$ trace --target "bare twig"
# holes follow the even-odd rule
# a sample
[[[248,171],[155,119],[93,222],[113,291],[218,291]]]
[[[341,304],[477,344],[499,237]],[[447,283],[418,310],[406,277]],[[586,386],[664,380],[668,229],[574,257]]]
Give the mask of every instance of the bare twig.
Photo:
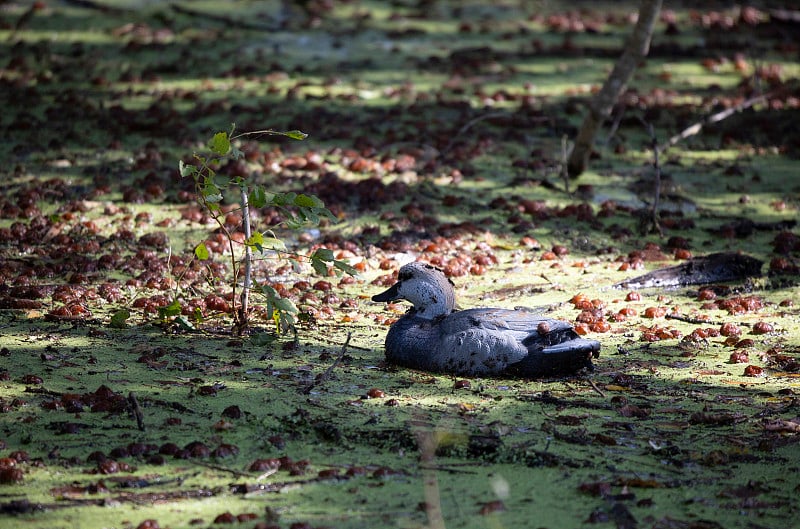
[[[570,193],[569,185],[570,179],[568,168],[568,158],[569,154],[568,141],[568,137],[566,134],[562,136],[561,149],[561,176],[564,183],[565,193],[569,195]]]
[[[16,38],[17,34],[20,30],[24,30],[25,28],[30,22],[36,12],[41,9],[35,2],[33,5],[20,16],[15,24],[12,32],[8,35],[7,41],[12,41]]]
[[[603,144],[604,147],[608,147],[609,144],[616,134],[618,130],[622,120],[625,114],[626,106],[622,103],[618,105],[616,114],[607,134],[606,138]]]
[[[132,412],[136,420],[138,429],[141,431],[145,431],[146,429],[143,418],[143,412],[134,393],[130,392],[128,397],[128,401]]]
[[[82,8],[97,10],[106,13],[122,14],[127,12],[127,10],[121,8],[108,5],[90,0],[64,0],[64,3]]]
[[[455,143],[460,137],[462,135],[471,128],[478,123],[485,120],[500,117],[507,116],[508,112],[493,112],[475,117],[462,126],[452,138],[445,148],[440,151],[440,155],[444,155],[450,152],[450,150],[454,147]]]
[[[452,474],[476,474],[477,472],[470,470],[465,470],[458,468],[453,468],[458,465],[441,465],[425,464],[421,464],[419,469],[426,471],[439,471],[446,472]],[[471,465],[476,466],[479,464],[477,463],[471,463]]]
[[[339,354],[332,364],[328,368],[326,371],[316,377],[315,380],[304,389],[303,394],[308,395],[313,389],[326,381],[330,376],[333,371],[338,365],[346,354],[347,348],[351,339],[352,333],[349,331],[346,340]]]
[[[664,236],[658,218],[658,211],[660,202],[661,186],[661,171],[659,157],[658,142],[652,124],[641,119],[642,123],[647,129],[650,139],[650,146],[653,151],[654,157],[653,165],[654,169],[654,187],[653,204],[651,209],[651,213],[649,221],[649,226],[643,231],[646,233],[652,230],[658,232],[660,236]]]
[[[768,99],[769,94],[764,94],[749,99],[735,106],[711,115],[703,120],[688,127],[678,134],[673,136],[664,144],[657,146],[656,152],[663,152],[681,141],[699,133],[704,126],[719,122],[729,117],[734,114],[742,111]]]
[[[179,4],[171,3],[170,8],[174,11],[184,15],[211,20],[223,23],[226,28],[238,28],[251,30],[272,32],[279,29],[277,24],[273,25],[251,22],[237,18],[226,16],[189,8]]]
[[[195,459],[191,462],[197,465],[216,470],[230,473],[239,477],[254,478],[255,476],[251,473],[241,471],[224,466],[211,463],[208,463]]]
[[[588,379],[588,381],[591,386],[601,397],[605,398],[606,394],[600,389],[592,379]]]
[[[326,325],[324,321],[318,322],[318,326],[323,332],[326,328],[335,329],[340,329],[342,326],[338,324],[332,325]],[[374,329],[374,325],[370,325],[348,324],[347,327],[353,329]],[[318,336],[317,339],[330,344],[337,344],[340,342],[325,336]],[[348,348],[364,351],[371,351],[373,348],[350,344]]]
[[[721,321],[715,321],[698,318],[693,317],[677,313],[667,313],[664,319],[671,319],[687,323],[711,326],[719,326],[724,323]],[[748,327],[752,326],[752,323],[740,321],[736,325]]]
[[[275,467],[277,468],[272,468],[264,472],[263,472],[256,477],[256,481],[262,481],[268,477],[276,473],[279,469],[279,467]]]

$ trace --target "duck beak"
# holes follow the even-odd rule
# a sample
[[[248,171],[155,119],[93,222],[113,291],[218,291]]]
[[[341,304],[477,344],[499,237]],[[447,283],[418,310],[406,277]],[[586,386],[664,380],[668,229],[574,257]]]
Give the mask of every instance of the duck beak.
[[[400,298],[400,295],[398,291],[398,282],[385,291],[372,297],[372,301],[379,302],[387,302],[396,300]]]

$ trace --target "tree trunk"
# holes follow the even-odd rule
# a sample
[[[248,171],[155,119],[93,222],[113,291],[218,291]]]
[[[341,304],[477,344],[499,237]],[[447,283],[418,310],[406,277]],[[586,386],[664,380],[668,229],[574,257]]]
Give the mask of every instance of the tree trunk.
[[[592,100],[589,110],[578,133],[573,150],[568,161],[568,175],[574,179],[586,169],[597,130],[611,113],[613,107],[626,88],[628,83],[637,67],[648,53],[653,30],[661,8],[662,0],[642,0],[639,10],[638,19],[632,35],[623,52],[601,89]]]

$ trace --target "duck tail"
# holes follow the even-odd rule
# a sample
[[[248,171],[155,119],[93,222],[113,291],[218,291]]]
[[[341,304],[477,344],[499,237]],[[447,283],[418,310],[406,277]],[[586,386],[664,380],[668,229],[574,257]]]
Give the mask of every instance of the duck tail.
[[[547,338],[540,336],[538,340],[530,340],[537,343],[522,343],[529,347],[529,354],[521,361],[508,367],[511,371],[523,377],[530,378],[571,374],[582,369],[593,370],[592,359],[599,356],[600,346],[599,342],[578,337],[573,329],[568,332],[560,333],[548,333]]]

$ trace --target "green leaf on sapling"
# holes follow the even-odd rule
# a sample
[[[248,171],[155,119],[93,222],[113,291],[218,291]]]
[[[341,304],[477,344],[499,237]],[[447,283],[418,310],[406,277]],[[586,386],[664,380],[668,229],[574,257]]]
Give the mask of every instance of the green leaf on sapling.
[[[110,321],[110,326],[114,328],[127,328],[127,320],[130,316],[130,312],[126,309],[120,309],[113,314]]]
[[[332,262],[334,259],[334,254],[332,250],[327,248],[318,248],[312,255],[312,259],[316,259],[327,262]]]
[[[320,219],[318,214],[316,208],[301,208],[301,212],[305,218],[306,221],[315,226],[319,224]]]
[[[312,259],[311,263],[312,267],[317,274],[323,276],[327,276],[328,272],[328,265],[323,261],[316,259]]]
[[[299,140],[303,140],[309,135],[299,130],[291,130],[289,131],[283,132],[282,135],[286,136],[293,139]]]
[[[245,242],[246,245],[252,248],[254,248],[262,254],[264,250],[263,246],[264,238],[261,232],[255,231]]]
[[[333,260],[333,264],[335,268],[349,275],[354,276],[358,276],[359,272],[357,269],[343,261],[337,260]]]
[[[330,220],[334,222],[338,222],[340,219],[332,212],[328,209],[323,207],[318,210],[321,214]]]
[[[273,334],[264,332],[262,332],[251,335],[250,340],[251,344],[258,347],[273,344],[277,340],[277,336]]]
[[[176,299],[171,302],[170,304],[163,307],[159,307],[158,310],[159,318],[166,319],[170,317],[176,316],[181,314],[182,308],[180,302]]]
[[[227,154],[231,150],[231,145],[228,133],[224,132],[217,132],[210,141],[208,145],[210,150],[216,154],[223,156]]]
[[[290,299],[286,298],[278,298],[274,300],[274,305],[276,309],[280,311],[294,314],[299,312],[298,308],[295,305]]]
[[[196,330],[196,327],[189,320],[186,316],[180,315],[174,320],[183,330],[192,331]]]
[[[284,193],[278,193],[274,195],[272,201],[273,205],[278,206],[282,206],[286,205],[293,204],[297,195],[296,193],[292,192],[288,192]]]
[[[179,161],[179,170],[181,177],[191,176],[196,174],[198,170],[196,166],[191,164],[187,164],[180,160]]]
[[[263,187],[259,186],[250,191],[248,196],[248,200],[249,206],[256,208],[261,208],[266,206],[269,200],[265,191]]]
[[[211,179],[207,179],[204,183],[200,189],[200,191],[204,199],[209,202],[218,202],[222,200],[222,194],[220,189]]]
[[[311,256],[311,264],[316,273],[323,276],[327,276],[328,272],[328,262],[333,262],[334,258],[332,250],[325,248],[318,248]]]
[[[279,251],[286,251],[286,246],[284,242],[280,239],[273,237],[264,237],[262,244],[263,248],[270,250]]]
[[[323,204],[321,200],[315,196],[303,194],[302,193],[295,196],[293,201],[295,206],[309,208],[314,208],[323,207]]]
[[[298,217],[294,215],[288,211],[284,211],[286,217],[285,222],[288,228],[295,230],[300,229],[305,223],[304,218]]]
[[[201,243],[196,246],[194,250],[194,253],[197,258],[202,261],[210,259],[210,254],[205,244],[201,242]]]

